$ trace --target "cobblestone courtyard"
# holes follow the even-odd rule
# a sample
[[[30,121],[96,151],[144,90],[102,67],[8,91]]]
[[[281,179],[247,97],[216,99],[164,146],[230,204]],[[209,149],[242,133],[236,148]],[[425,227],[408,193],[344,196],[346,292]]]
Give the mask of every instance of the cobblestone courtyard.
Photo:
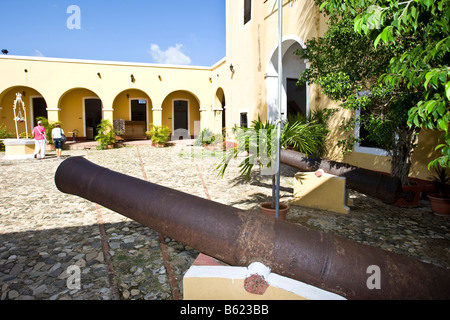
[[[175,147],[157,148],[146,145],[135,145],[111,150],[76,150],[64,151],[62,160],[57,159],[55,152],[49,152],[44,160],[7,161],[2,159],[5,154],[0,152],[0,299],[43,299],[48,300],[90,299],[103,300],[122,299],[175,300],[183,298],[182,277],[198,254],[196,250],[164,236],[127,218],[86,200],[59,192],[54,183],[54,174],[59,164],[67,157],[82,156],[95,163],[119,172],[191,194],[244,209],[255,209],[261,201],[269,199],[271,184],[270,178],[255,173],[250,183],[246,183],[238,176],[238,162],[232,162],[223,179],[217,177],[216,166],[219,160],[198,148],[193,157],[188,148],[182,157],[175,151]],[[422,201],[419,208],[397,208],[352,191],[350,195],[354,203],[349,214],[345,215],[300,207],[292,207],[287,217],[288,221],[338,235],[450,269],[450,218],[432,215],[428,201]],[[286,202],[292,195],[294,169],[282,165],[281,199]],[[79,286],[69,281],[71,266],[77,266],[81,276]]]

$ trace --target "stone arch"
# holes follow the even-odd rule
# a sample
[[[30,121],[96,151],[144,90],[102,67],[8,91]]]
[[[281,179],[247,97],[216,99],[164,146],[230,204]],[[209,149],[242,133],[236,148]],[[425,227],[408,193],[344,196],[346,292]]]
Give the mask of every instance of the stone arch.
[[[113,115],[114,121],[121,120],[121,129],[123,138],[128,139],[146,139],[146,133],[149,129],[149,125],[153,123],[153,104],[151,99],[147,93],[139,89],[130,88],[120,92],[114,99],[113,104]]]
[[[283,37],[282,47],[283,65],[282,98],[282,106],[281,111],[283,120],[287,119],[289,110],[295,109],[306,115],[309,111],[309,87],[307,83],[299,92],[294,92],[296,89],[294,81],[298,79],[300,73],[307,68],[307,61],[301,59],[293,53],[298,49],[306,47],[303,41],[296,36],[290,36]],[[278,45],[276,45],[267,64],[265,77],[266,81],[267,111],[267,118],[273,121],[278,118]],[[296,108],[295,104],[297,105],[298,109]]]
[[[219,87],[216,91],[216,93],[214,99],[214,104],[213,108],[214,114],[214,122],[215,132],[222,132],[226,137],[226,98],[225,93],[222,87]],[[221,129],[218,131],[216,130]]]
[[[169,93],[163,101],[162,106],[162,125],[169,127],[173,133],[176,129],[183,129],[187,131],[192,138],[199,133],[201,127],[200,123],[201,119],[200,108],[200,102],[197,96],[192,92],[185,90],[176,90]]]
[[[93,140],[96,134],[96,128],[103,118],[103,110],[102,101],[98,95],[93,91],[86,88],[79,87],[70,89],[61,95],[58,103],[59,115],[59,120],[68,137],[72,136],[74,132],[80,140]]]
[[[22,93],[22,99],[25,105],[28,128],[25,128],[25,122],[18,125],[19,134],[26,131],[30,132],[36,122],[36,117],[43,117],[48,118],[47,106],[47,102],[43,95],[37,90],[28,86],[16,85],[18,86],[13,86],[6,89],[0,93],[0,124],[3,124],[9,132],[15,132],[15,127],[13,105],[17,93]]]

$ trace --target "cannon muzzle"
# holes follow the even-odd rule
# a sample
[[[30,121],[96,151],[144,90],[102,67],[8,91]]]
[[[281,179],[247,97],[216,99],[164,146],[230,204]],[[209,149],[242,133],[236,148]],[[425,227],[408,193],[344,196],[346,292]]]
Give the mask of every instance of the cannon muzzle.
[[[72,157],[61,163],[55,174],[55,182],[58,189],[62,192],[78,196],[99,204],[193,248],[233,266],[247,266],[254,262],[260,262],[271,268],[273,272],[341,295],[349,299],[450,299],[450,279],[448,270],[400,255],[325,233],[313,230],[255,212],[246,211],[161,186],[136,178],[124,175],[96,165],[81,157]],[[380,288],[370,287],[371,266],[376,266],[379,270]]]

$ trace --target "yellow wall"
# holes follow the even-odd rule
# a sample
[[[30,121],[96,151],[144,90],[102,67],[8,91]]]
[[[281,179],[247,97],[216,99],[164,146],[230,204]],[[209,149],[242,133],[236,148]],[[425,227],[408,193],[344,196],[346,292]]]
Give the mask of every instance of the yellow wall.
[[[79,137],[84,137],[85,127],[83,115],[83,109],[84,107],[83,98],[98,98],[98,96],[93,92],[87,89],[77,88],[79,89],[74,89],[66,93],[61,99],[59,105],[60,110],[59,113],[59,119],[61,122],[61,126],[69,137],[70,133],[75,129],[79,131]]]
[[[5,125],[7,130],[15,134],[15,130],[14,114],[13,105],[16,98],[16,93],[21,93],[25,92],[25,96],[21,97],[24,103],[26,108],[27,118],[27,122],[29,134],[31,134],[31,130],[34,122],[33,117],[33,113],[31,112],[32,100],[33,97],[40,97],[41,95],[39,92],[31,88],[22,86],[18,86],[8,90],[2,95],[0,95],[0,106],[3,110],[0,110],[0,124]],[[26,132],[25,123],[18,123],[18,128],[19,134]],[[21,111],[24,116],[22,106],[20,106]],[[16,114],[18,114],[18,107],[16,110]]]
[[[130,116],[130,100],[139,99],[143,99],[147,100],[147,114],[148,122],[151,123],[153,122],[153,110],[152,112],[153,107],[152,102],[149,96],[144,92],[140,90],[133,89],[129,89],[124,91],[117,95],[115,99],[113,104],[114,114],[114,119],[123,119],[126,121],[131,121]]]
[[[82,99],[84,96],[97,97],[102,101],[104,119],[129,119],[129,104],[126,100],[127,93],[133,98],[144,98],[148,100],[148,117],[149,123],[161,124],[161,109],[166,98],[174,92],[190,92],[190,120],[191,134],[194,134],[194,120],[200,121],[203,116],[205,123],[212,117],[206,113],[212,113],[213,98],[217,89],[217,65],[212,67],[182,66],[170,66],[151,64],[62,59],[12,56],[0,56],[0,67],[3,73],[11,76],[0,78],[0,113],[2,122],[10,129],[14,128],[14,122],[7,107],[11,104],[17,89],[24,87],[32,89],[34,94],[41,96],[45,99],[48,109],[48,118],[52,121],[62,121],[64,126],[70,130],[79,129],[81,137],[84,132]],[[200,109],[206,111],[201,116]],[[65,114],[69,110],[75,114]],[[132,74],[134,78],[134,83],[131,79]],[[180,97],[186,96],[182,93]]]
[[[173,132],[173,100],[184,100],[188,101],[189,109],[189,131],[191,135],[199,134],[195,132],[195,121],[200,121],[200,106],[198,101],[195,96],[191,93],[186,91],[177,91],[168,95],[165,99],[162,105],[162,125],[169,127]]]

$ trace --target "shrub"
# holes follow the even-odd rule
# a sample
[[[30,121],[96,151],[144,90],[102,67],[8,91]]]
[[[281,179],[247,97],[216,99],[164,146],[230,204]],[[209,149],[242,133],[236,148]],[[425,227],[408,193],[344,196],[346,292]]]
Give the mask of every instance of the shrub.
[[[96,149],[103,150],[107,149],[109,145],[113,145],[116,141],[116,135],[119,134],[119,131],[114,131],[114,129],[112,123],[108,120],[102,120],[100,124],[97,127],[97,135],[94,139],[100,143],[100,145]]]
[[[194,143],[195,146],[201,146],[214,144],[215,141],[216,143],[216,136],[221,136],[218,134],[214,134],[210,129],[206,128],[204,129],[203,129],[201,133],[197,138]]]
[[[149,133],[151,137],[152,142],[156,143],[157,144],[165,144],[168,140],[169,142],[171,132],[169,127],[165,126],[157,126],[153,125],[153,126]]]
[[[1,124],[0,127],[0,139],[5,139],[13,138],[14,136],[14,134],[10,132],[8,132],[5,125]],[[0,151],[4,151],[5,149],[5,147],[2,141],[0,140]]]

